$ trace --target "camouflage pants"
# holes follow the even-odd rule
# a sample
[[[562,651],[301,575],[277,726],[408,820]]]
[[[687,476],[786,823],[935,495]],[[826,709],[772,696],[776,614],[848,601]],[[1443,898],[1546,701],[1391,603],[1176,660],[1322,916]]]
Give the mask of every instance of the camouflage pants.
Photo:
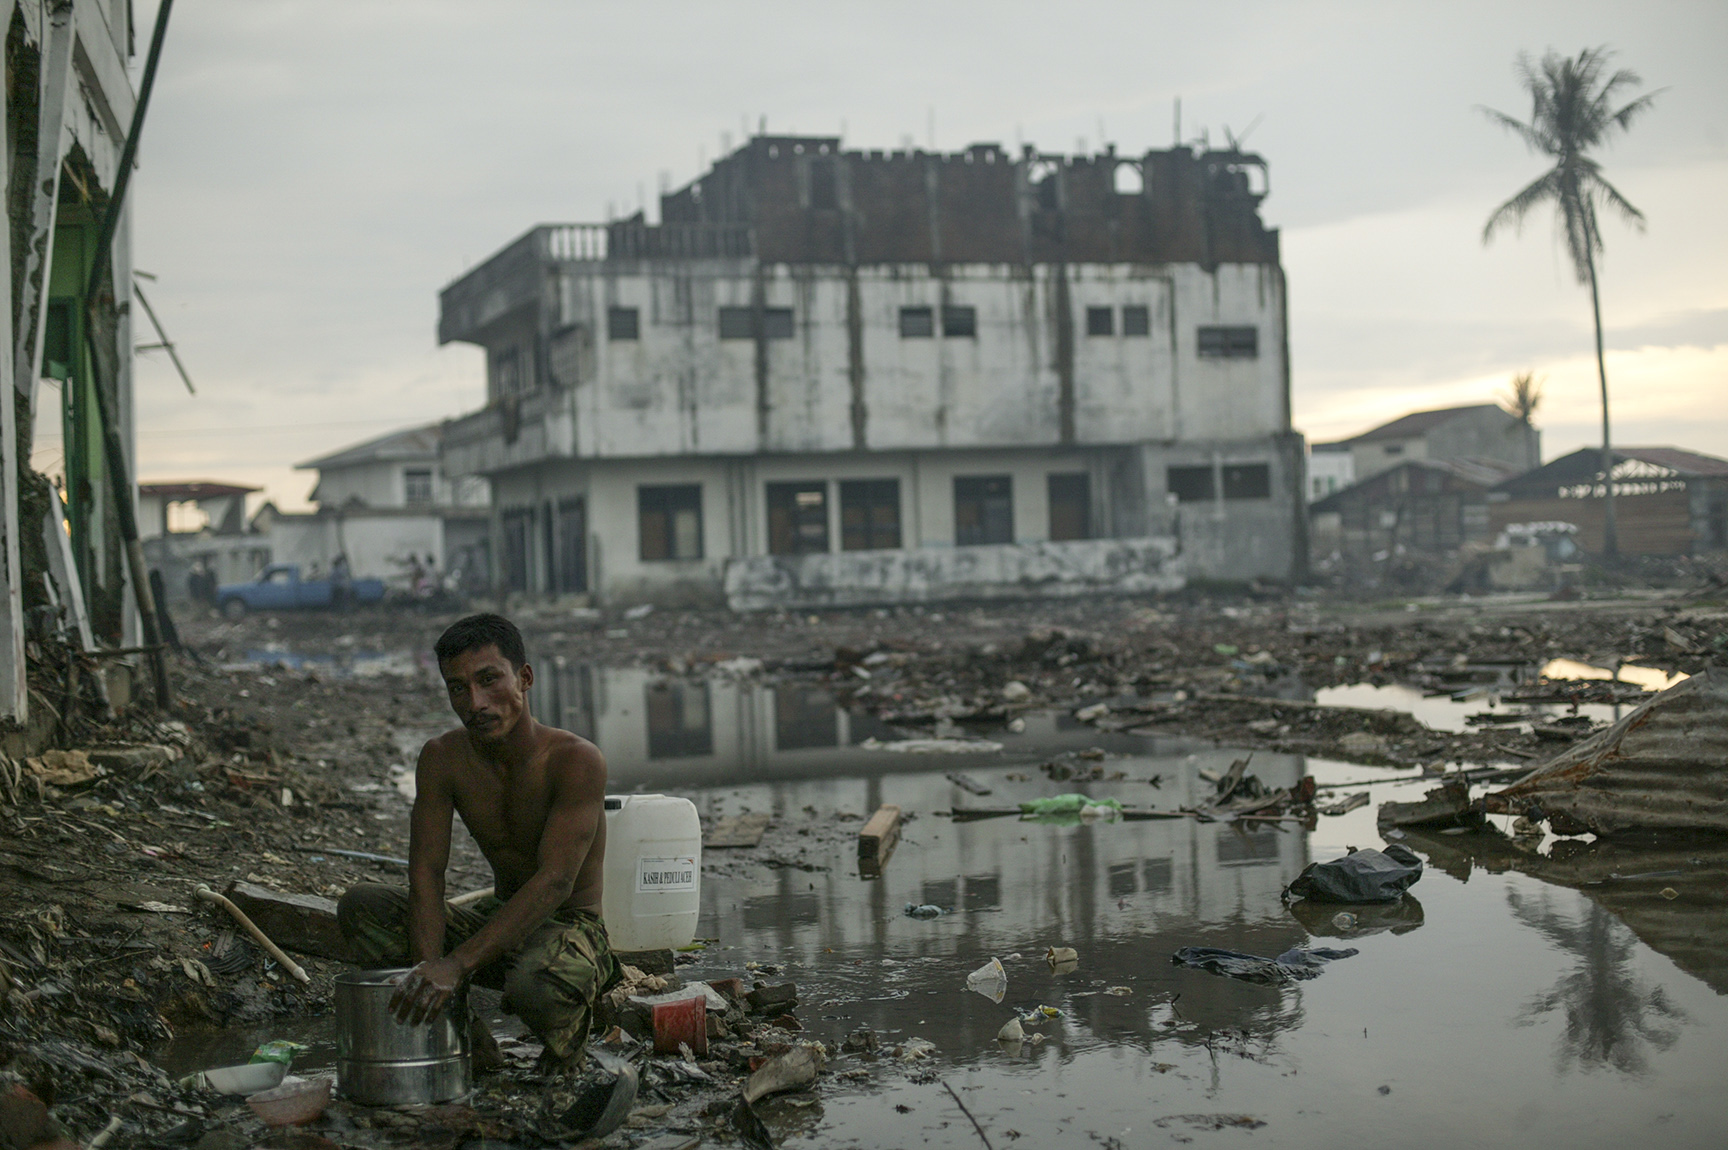
[[[560,910],[529,934],[520,947],[476,972],[474,982],[503,992],[502,1009],[521,1018],[544,1044],[548,1059],[565,1064],[579,1055],[588,1037],[595,1001],[619,976],[602,919],[591,912]],[[346,891],[338,905],[338,924],[358,963],[373,966],[409,965],[409,892],[403,888],[378,884],[359,884]],[[445,954],[475,935],[505,903],[490,896],[462,908],[445,904]]]

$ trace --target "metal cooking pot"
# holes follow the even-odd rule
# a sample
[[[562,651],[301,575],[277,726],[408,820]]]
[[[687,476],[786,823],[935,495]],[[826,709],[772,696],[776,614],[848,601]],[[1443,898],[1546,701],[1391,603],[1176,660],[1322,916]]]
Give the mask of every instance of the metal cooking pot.
[[[465,991],[458,991],[437,1018],[416,1027],[398,1022],[388,1008],[389,999],[406,968],[343,972],[335,980],[338,1089],[343,1096],[361,1105],[378,1106],[439,1103],[459,1097],[469,1091],[469,1015]]]

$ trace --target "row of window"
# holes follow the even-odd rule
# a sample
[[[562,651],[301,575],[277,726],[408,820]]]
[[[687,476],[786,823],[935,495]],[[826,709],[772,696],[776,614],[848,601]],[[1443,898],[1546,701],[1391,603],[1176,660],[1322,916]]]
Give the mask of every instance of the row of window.
[[[701,485],[642,486],[638,488],[640,558],[644,561],[700,559],[704,557]],[[769,554],[788,555],[831,552],[828,481],[767,483],[766,498]],[[838,482],[841,551],[897,549],[902,546],[900,487],[897,478]],[[1013,488],[1011,475],[956,477],[953,481],[955,545],[1005,544],[1014,542]],[[1086,473],[1055,473],[1047,476],[1048,538],[1054,542],[1092,538],[1090,481]]]
[[[969,305],[944,305],[940,307],[910,306],[899,309],[899,335],[905,339],[934,338],[939,325],[944,338],[977,338],[977,309]],[[721,340],[755,340],[759,334],[766,339],[793,339],[795,318],[791,308],[726,307],[718,308],[718,333]],[[1119,333],[1126,338],[1150,336],[1150,309],[1143,304],[1118,307],[1086,307],[1085,326],[1087,336],[1110,337]],[[1197,329],[1198,355],[1208,358],[1258,358],[1258,329],[1253,326],[1202,326]],[[607,315],[608,338],[614,341],[640,340],[640,308],[609,307]]]

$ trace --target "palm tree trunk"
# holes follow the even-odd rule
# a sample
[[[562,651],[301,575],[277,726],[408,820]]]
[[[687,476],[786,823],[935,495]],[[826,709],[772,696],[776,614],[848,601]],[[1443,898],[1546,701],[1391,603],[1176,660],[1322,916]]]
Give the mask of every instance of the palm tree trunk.
[[[1605,366],[1604,346],[1597,275],[1592,251],[1586,245],[1586,260],[1591,290],[1600,391],[1602,419],[1601,466],[1604,484],[1604,555],[1610,558],[1618,556],[1617,529],[1612,475],[1613,465],[1611,447],[1608,390]]]

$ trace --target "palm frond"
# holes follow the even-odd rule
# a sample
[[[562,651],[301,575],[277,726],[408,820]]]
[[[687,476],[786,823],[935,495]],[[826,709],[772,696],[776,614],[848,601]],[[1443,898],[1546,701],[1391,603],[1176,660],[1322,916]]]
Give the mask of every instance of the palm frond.
[[[1510,226],[1516,233],[1520,232],[1524,219],[1530,211],[1546,202],[1559,203],[1561,191],[1557,168],[1545,173],[1496,209],[1487,221],[1482,234],[1482,242],[1486,245],[1491,241],[1495,233]]]
[[[1511,132],[1521,138],[1532,151],[1548,154],[1547,140],[1533,127],[1507,114],[1485,106],[1478,105],[1478,110],[1493,123]]]
[[[1653,108],[1655,98],[1666,92],[1668,88],[1662,88],[1646,94],[1626,105],[1610,117],[1612,123],[1622,131],[1628,131],[1633,121]]]
[[[1608,181],[1598,173],[1594,174],[1591,183],[1591,190],[1595,195],[1614,208],[1628,221],[1642,230],[1646,224],[1646,219],[1642,212],[1633,205]]]

